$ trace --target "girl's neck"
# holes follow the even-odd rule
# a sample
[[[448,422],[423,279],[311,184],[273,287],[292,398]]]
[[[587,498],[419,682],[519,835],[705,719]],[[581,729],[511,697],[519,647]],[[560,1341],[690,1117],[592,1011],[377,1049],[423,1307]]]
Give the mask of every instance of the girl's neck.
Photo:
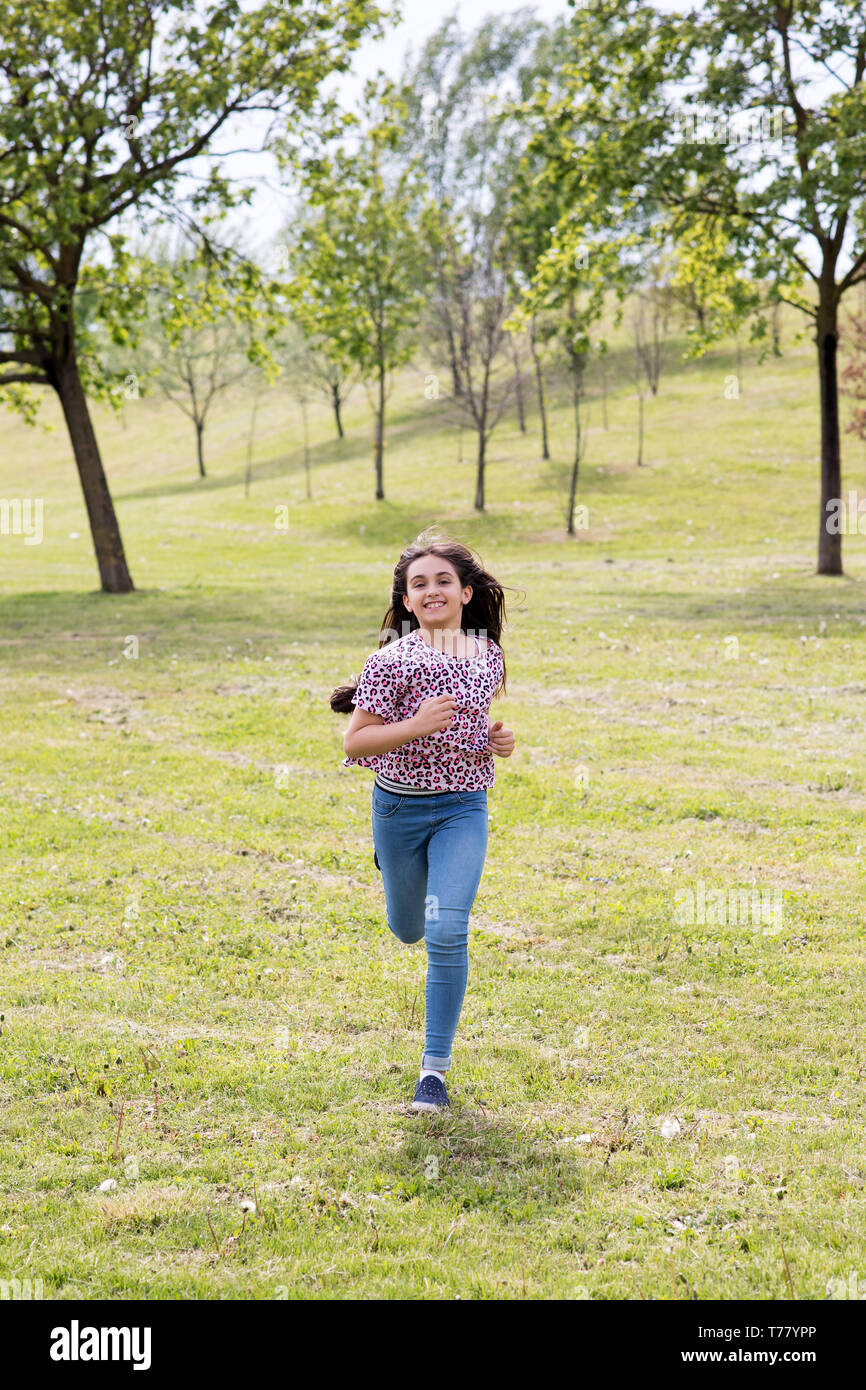
[[[428,645],[435,646],[441,649],[457,642],[463,634],[460,626],[445,628],[441,627],[433,628],[428,628],[419,623],[418,633]]]
[[[474,649],[473,643],[459,625],[453,628],[427,628],[419,624],[417,631],[420,638],[427,645],[438,651],[450,656],[464,657],[470,654]]]

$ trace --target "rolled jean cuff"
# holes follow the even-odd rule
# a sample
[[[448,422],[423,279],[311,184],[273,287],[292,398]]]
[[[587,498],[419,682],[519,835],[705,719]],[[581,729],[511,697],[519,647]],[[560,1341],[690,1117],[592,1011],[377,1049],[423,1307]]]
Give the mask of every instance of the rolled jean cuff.
[[[452,1059],[450,1055],[446,1058],[442,1058],[425,1052],[422,1056],[422,1069],[427,1069],[439,1071],[445,1071],[450,1067]]]

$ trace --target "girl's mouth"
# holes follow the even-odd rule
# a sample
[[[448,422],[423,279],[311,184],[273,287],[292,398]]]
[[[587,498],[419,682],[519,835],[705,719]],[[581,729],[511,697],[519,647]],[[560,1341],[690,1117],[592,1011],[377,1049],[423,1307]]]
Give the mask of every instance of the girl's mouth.
[[[425,602],[424,607],[429,610],[440,609],[445,606],[443,601],[433,601],[431,602]]]

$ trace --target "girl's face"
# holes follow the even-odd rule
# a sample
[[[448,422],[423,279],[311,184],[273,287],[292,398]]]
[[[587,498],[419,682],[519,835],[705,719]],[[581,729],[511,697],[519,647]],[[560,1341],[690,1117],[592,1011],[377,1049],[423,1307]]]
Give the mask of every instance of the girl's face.
[[[469,602],[472,596],[472,587],[462,587],[457,571],[450,562],[438,555],[427,555],[413,561],[409,566],[406,577],[406,593],[403,599],[405,607],[417,617],[419,623],[426,628],[460,628],[463,606]]]

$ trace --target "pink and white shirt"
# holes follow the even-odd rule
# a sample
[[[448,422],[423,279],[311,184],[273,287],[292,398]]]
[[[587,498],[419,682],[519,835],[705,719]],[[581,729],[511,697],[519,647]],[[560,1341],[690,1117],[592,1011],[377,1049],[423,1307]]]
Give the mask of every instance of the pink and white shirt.
[[[459,659],[428,644],[417,629],[372,653],[365,662],[352,703],[383,718],[386,725],[413,717],[424,700],[442,694],[454,695],[456,706],[450,727],[415,739],[391,751],[366,758],[344,758],[343,766],[370,766],[392,782],[436,792],[486,789],[494,784],[494,758],[488,747],[488,713],[493,694],[501,682],[504,662],[500,647],[489,637],[484,651],[476,639],[476,655]]]

